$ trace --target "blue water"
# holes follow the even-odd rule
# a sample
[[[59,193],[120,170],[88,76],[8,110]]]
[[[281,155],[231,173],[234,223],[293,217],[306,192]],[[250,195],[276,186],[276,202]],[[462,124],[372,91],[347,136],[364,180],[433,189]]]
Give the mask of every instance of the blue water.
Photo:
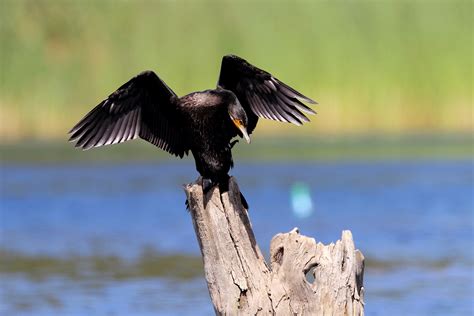
[[[11,261],[1,262],[0,311],[7,315],[209,315],[213,313],[204,279],[200,271],[184,278],[167,268],[156,274],[137,272],[129,277],[111,276],[114,264],[103,271],[85,264],[79,268],[80,274],[70,274],[59,271],[68,267],[53,262],[48,268],[38,269],[40,256],[61,260],[109,255],[132,264],[149,248],[162,256],[184,254],[199,262],[199,250],[189,214],[185,211],[182,184],[193,181],[197,176],[191,161],[159,163],[119,164],[3,165],[1,182],[0,247],[4,253],[21,254],[30,264]],[[470,160],[394,161],[287,163],[239,163],[233,171],[250,206],[250,216],[259,245],[266,254],[272,235],[299,227],[301,233],[326,243],[339,239],[342,230],[351,229],[357,246],[366,256],[365,282],[366,315],[467,315],[473,313],[474,282],[473,276],[474,262],[473,245],[474,209],[473,164]],[[308,188],[313,209],[304,218],[292,209],[291,190],[295,184]]]

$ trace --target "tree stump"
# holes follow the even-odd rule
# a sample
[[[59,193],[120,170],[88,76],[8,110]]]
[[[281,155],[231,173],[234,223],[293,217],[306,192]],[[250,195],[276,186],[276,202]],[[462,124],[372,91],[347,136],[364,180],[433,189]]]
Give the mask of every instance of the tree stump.
[[[229,191],[221,194],[218,187],[212,188],[204,197],[201,178],[185,187],[191,215],[203,258],[206,280],[216,315],[364,315],[363,284],[364,258],[361,252],[355,249],[351,231],[343,231],[341,239],[334,244],[325,245],[300,234],[297,227],[288,233],[278,234],[272,238],[270,249],[270,266],[265,260],[256,242],[247,211],[241,204],[240,191],[235,180],[231,177],[229,181]],[[313,282],[307,280],[307,273],[315,277]]]

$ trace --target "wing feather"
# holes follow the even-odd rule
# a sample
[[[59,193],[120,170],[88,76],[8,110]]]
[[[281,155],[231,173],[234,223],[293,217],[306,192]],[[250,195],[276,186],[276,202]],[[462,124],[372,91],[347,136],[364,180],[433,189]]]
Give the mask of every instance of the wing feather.
[[[180,126],[181,118],[177,103],[178,98],[170,88],[152,71],[146,71],[139,74],[124,84],[93,109],[70,130],[70,141],[76,142],[75,146],[85,149],[119,143],[139,137],[171,153],[181,157],[189,150],[183,130]]]
[[[225,55],[222,60],[221,70],[218,82],[218,87],[233,91],[246,111],[249,120],[247,130],[250,134],[256,126],[259,117],[299,125],[309,121],[305,114],[316,114],[316,112],[302,102],[314,104],[317,103],[274,77],[269,73],[252,65],[240,57],[233,55]]]

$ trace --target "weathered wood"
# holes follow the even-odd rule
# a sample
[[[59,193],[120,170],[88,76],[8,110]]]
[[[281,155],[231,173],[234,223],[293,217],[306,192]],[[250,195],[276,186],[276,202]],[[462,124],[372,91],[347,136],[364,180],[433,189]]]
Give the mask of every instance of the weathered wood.
[[[266,262],[256,242],[247,212],[241,204],[239,187],[232,177],[229,183],[229,191],[220,195],[219,188],[213,188],[204,197],[201,179],[185,187],[191,215],[203,257],[205,274],[210,294],[216,313],[222,315],[364,315],[363,290],[364,256],[354,247],[351,231],[343,231],[341,239],[334,244],[324,245],[311,238],[301,235],[296,228],[288,233],[278,234],[272,238],[270,249],[270,267]],[[309,282],[306,276],[310,272],[314,277],[314,282]]]

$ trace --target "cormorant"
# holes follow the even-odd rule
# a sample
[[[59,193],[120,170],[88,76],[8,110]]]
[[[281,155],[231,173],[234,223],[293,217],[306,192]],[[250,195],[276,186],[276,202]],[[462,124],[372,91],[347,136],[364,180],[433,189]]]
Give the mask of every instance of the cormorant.
[[[250,144],[250,135],[255,128],[259,117],[299,125],[310,120],[302,113],[315,114],[313,110],[300,101],[315,104],[315,102],[279,80],[267,72],[252,65],[245,60],[235,55],[227,55],[222,58],[221,70],[216,89],[190,93],[180,98],[152,71],[144,71],[128,81],[110,95],[93,109],[70,130],[70,141],[76,142],[75,146],[85,150],[96,147],[119,143],[137,138],[141,138],[168,152],[181,158],[190,151],[194,157],[197,170],[203,178],[211,181],[213,185],[220,184],[222,189],[226,191],[229,170],[233,167],[231,150],[236,141],[230,142],[237,135],[244,138]]]

